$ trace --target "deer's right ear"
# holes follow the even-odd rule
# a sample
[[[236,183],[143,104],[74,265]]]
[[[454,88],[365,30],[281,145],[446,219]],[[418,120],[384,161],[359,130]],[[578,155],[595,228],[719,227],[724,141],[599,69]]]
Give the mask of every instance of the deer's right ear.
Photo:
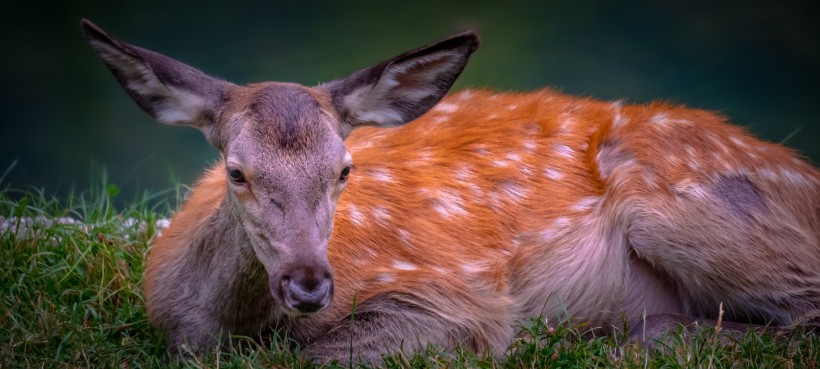
[[[418,117],[434,106],[449,90],[466,65],[470,55],[479,47],[479,37],[474,33],[469,31],[454,35],[429,45],[410,51],[366,69],[361,70],[342,80],[332,82],[324,87],[330,92],[334,105],[342,117],[342,131],[345,135],[353,128],[364,125],[386,127],[401,125],[411,121]]]
[[[82,32],[86,40],[131,97],[139,106],[158,121],[165,124],[194,126],[202,130],[209,142],[217,146],[217,130],[214,126],[214,117],[219,109],[227,89],[232,86],[227,82],[210,77],[196,69],[166,56],[122,42],[111,37],[104,31],[90,21],[83,19],[81,23]]]

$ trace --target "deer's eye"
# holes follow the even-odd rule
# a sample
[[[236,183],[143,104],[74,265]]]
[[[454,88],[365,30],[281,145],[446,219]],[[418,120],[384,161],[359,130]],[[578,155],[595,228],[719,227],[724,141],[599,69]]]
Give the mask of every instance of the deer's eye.
[[[235,168],[231,168],[228,172],[229,177],[231,181],[237,184],[244,184],[246,181],[244,174],[240,170]]]
[[[339,182],[345,182],[350,174],[351,168],[350,166],[345,166],[347,167],[344,167],[340,174],[339,178]]]

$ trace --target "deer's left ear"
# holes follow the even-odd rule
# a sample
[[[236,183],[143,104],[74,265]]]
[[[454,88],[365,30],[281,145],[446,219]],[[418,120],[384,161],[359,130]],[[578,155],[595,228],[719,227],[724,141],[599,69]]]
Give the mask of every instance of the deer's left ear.
[[[465,66],[470,56],[479,46],[479,36],[472,32],[463,32],[449,37],[427,46],[410,51],[369,68],[361,70],[342,80],[332,82],[323,87],[329,90],[335,107],[343,118],[343,132],[348,132],[353,128],[364,125],[386,127],[401,125],[413,120],[434,106],[449,90]]]

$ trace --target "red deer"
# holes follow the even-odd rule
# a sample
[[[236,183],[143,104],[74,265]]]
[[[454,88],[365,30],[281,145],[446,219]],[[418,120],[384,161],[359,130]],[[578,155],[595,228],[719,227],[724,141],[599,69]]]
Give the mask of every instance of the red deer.
[[[548,89],[524,93],[497,93],[486,90],[467,90],[445,96],[479,44],[478,35],[467,31],[400,55],[336,81],[309,87],[290,83],[268,82],[241,86],[211,77],[171,58],[114,39],[85,19],[81,26],[87,41],[138,105],[161,123],[197,127],[222,154],[222,160],[203,175],[167,229],[151,243],[144,280],[149,318],[175,348],[185,344],[194,352],[218,347],[229,334],[258,337],[276,326],[305,347],[309,356],[325,359],[376,361],[382,354],[403,350],[410,352],[431,344],[503,355],[521,322],[531,317],[569,314],[574,321],[604,327],[669,314],[715,319],[722,302],[726,320],[789,325],[820,310],[820,172],[787,148],[757,139],[715,113],[664,103],[633,105],[568,96]]]

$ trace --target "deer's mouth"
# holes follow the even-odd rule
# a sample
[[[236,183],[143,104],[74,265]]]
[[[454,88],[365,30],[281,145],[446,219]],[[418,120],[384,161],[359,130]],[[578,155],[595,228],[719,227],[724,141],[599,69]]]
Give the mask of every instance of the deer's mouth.
[[[332,300],[333,294],[333,280],[332,276],[329,272],[319,273],[315,273],[309,270],[298,270],[294,273],[288,273],[284,274],[280,277],[271,277],[269,281],[271,292],[276,299],[280,301],[281,307],[285,314],[292,317],[305,316],[311,315],[329,306]]]

